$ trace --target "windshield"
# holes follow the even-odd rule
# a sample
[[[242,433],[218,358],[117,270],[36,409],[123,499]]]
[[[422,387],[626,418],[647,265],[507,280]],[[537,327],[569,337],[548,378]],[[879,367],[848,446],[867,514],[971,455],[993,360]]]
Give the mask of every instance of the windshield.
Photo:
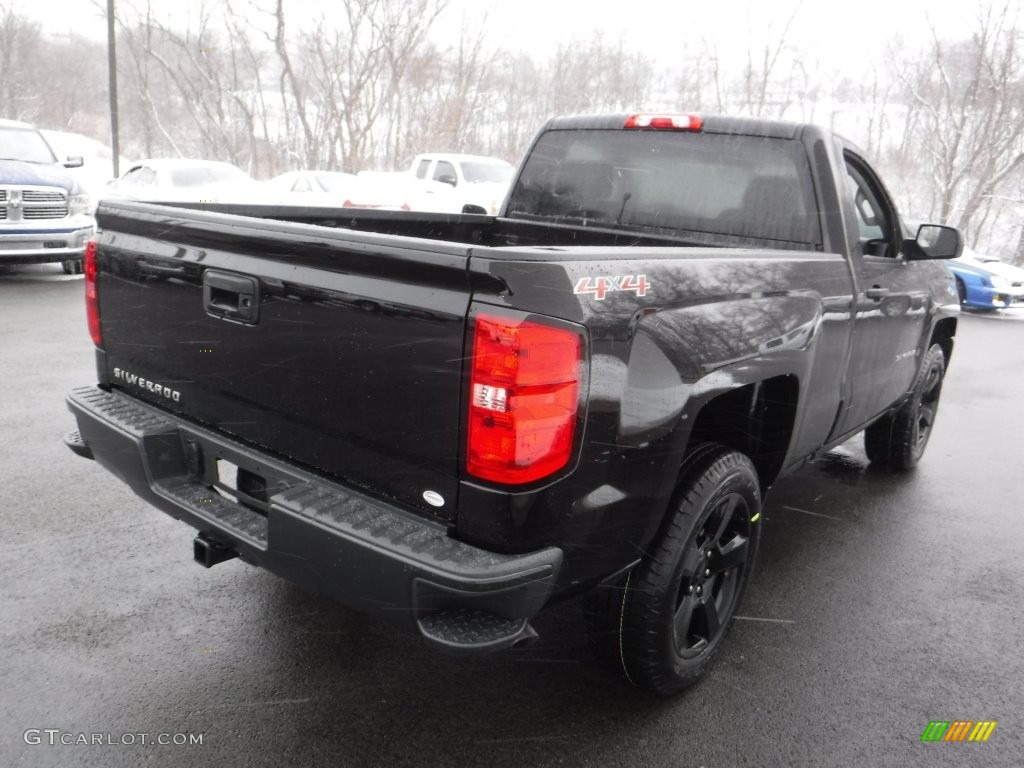
[[[53,164],[57,162],[49,146],[39,133],[33,129],[7,128],[0,128],[0,159],[7,160],[18,160],[31,163],[46,164]]]
[[[678,233],[691,232],[810,246],[820,245],[821,237],[808,164],[802,145],[797,141],[748,136],[673,132],[606,130],[554,130],[542,136],[531,153],[509,201],[509,216],[596,226],[610,226]]]
[[[495,163],[473,162],[463,162],[462,167],[465,180],[472,183],[485,182],[507,183],[511,178],[513,171],[512,165]]]
[[[250,177],[243,171],[230,165],[212,165],[192,166],[174,169],[170,173],[171,184],[176,187],[188,187],[227,182],[249,181]]]

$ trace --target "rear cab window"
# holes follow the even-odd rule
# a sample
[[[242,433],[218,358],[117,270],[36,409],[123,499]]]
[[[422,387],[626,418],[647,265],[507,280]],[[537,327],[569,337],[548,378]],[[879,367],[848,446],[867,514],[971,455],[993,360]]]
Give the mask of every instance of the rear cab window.
[[[821,248],[822,236],[809,164],[804,146],[799,140],[742,135],[683,132],[582,129],[550,131],[541,136],[531,153],[509,201],[508,217],[685,236],[697,234],[700,241],[757,247]]]

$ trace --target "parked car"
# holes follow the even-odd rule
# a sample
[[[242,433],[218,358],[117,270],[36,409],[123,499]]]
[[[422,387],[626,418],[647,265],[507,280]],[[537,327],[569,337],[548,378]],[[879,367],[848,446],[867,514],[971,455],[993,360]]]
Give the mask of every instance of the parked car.
[[[981,255],[965,247],[963,253],[959,258],[945,262],[947,267],[954,277],[957,291],[961,305],[965,307],[989,310],[1001,309],[1024,305],[1024,269],[1005,263],[994,257]]]
[[[261,184],[237,167],[227,162],[180,158],[176,159],[148,159],[135,163],[116,181],[108,185],[102,196],[152,202],[221,203],[246,202],[266,202],[266,196]]]
[[[319,204],[341,204],[357,183],[357,175],[340,172],[302,170],[286,172],[266,182],[266,187],[279,194],[279,200],[284,203]]]
[[[343,207],[407,211],[414,210],[413,203],[419,192],[405,174],[388,172],[362,171],[357,176],[357,182],[343,203]]]
[[[84,249],[94,230],[89,198],[79,183],[66,170],[81,167],[82,157],[66,157],[64,161],[59,161],[50,145],[36,128],[23,122],[0,120],[0,264],[61,263],[66,273],[81,272]]]

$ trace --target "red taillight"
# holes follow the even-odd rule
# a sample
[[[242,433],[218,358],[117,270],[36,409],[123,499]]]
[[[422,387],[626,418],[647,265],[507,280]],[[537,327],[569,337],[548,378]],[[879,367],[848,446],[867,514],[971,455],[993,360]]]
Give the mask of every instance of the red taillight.
[[[467,455],[467,472],[477,478],[507,484],[521,484],[541,479],[566,466],[571,456],[578,410],[582,345],[580,336],[573,331],[526,320],[478,314],[473,338]]]
[[[95,346],[102,347],[102,340],[97,296],[96,279],[97,275],[96,252],[96,240],[89,240],[86,246],[83,257],[83,269],[85,280],[85,292],[87,319],[89,331]]]
[[[688,131],[699,132],[703,127],[703,121],[700,116],[683,114],[661,114],[637,113],[629,116],[622,127],[626,129],[643,129]]]

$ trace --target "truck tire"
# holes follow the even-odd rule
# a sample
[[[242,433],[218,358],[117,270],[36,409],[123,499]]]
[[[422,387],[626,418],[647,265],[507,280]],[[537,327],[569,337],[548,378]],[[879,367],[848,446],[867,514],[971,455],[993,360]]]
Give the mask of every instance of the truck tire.
[[[905,471],[915,466],[923,454],[931,434],[938,407],[945,370],[945,356],[941,347],[934,343],[924,356],[909,398],[896,410],[876,421],[865,430],[865,449],[868,459],[874,464],[894,470]]]
[[[640,563],[630,572],[619,604],[618,651],[623,671],[633,684],[669,696],[697,682],[711,663],[731,625],[752,570],[760,535],[761,493],[756,469],[745,455],[716,445],[713,450],[705,450],[684,470],[677,497],[665,528]]]

